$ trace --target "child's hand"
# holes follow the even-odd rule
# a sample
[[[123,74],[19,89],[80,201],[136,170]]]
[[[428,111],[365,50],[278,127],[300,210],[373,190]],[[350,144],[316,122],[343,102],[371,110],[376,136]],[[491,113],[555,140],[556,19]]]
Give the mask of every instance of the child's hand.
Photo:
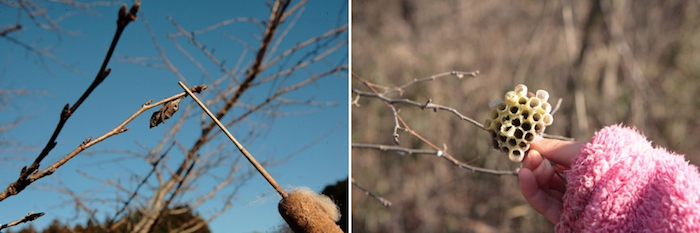
[[[529,151],[528,155],[524,158],[522,166],[518,173],[520,181],[521,191],[526,200],[532,205],[535,210],[542,214],[549,220],[556,224],[559,220],[560,212],[562,208],[562,200],[565,190],[565,185],[563,180],[556,173],[549,160],[562,166],[566,169],[571,166],[571,160],[579,153],[583,143],[577,142],[571,142],[548,139],[543,139],[533,143]]]

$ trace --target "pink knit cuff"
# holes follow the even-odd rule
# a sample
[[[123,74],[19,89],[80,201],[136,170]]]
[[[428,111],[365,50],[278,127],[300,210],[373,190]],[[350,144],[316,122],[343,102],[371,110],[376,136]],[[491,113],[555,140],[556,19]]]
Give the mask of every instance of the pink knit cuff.
[[[662,148],[654,148],[646,138],[634,129],[615,124],[600,130],[572,161],[571,170],[567,171],[567,189],[563,199],[564,206],[561,215],[560,221],[554,229],[558,232],[700,232],[700,176],[696,167],[687,163],[683,156],[671,153]]]

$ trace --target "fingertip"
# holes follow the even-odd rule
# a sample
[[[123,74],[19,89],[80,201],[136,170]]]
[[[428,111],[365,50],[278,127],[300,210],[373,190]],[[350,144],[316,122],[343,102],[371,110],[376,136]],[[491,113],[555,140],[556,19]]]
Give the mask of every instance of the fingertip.
[[[530,149],[527,153],[524,160],[523,161],[523,167],[527,168],[530,170],[534,170],[541,163],[543,159],[541,154],[536,150]]]

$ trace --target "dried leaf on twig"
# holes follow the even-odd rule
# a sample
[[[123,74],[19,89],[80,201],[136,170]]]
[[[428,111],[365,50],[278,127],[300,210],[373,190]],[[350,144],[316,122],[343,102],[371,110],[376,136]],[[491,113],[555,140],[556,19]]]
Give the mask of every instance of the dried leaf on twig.
[[[150,120],[150,128],[152,128],[158,125],[171,117],[179,108],[179,102],[184,98],[179,98],[162,104],[160,111],[154,112]]]

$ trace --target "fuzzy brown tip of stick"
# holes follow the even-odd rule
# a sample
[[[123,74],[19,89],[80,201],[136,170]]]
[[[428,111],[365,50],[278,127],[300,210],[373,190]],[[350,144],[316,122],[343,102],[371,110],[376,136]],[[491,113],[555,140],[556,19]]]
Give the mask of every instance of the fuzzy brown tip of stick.
[[[340,218],[340,214],[338,208],[329,197],[314,192],[307,188],[300,188],[289,193],[287,197],[281,200],[278,206],[281,215],[289,225],[294,232],[343,232],[339,226],[335,222]]]

